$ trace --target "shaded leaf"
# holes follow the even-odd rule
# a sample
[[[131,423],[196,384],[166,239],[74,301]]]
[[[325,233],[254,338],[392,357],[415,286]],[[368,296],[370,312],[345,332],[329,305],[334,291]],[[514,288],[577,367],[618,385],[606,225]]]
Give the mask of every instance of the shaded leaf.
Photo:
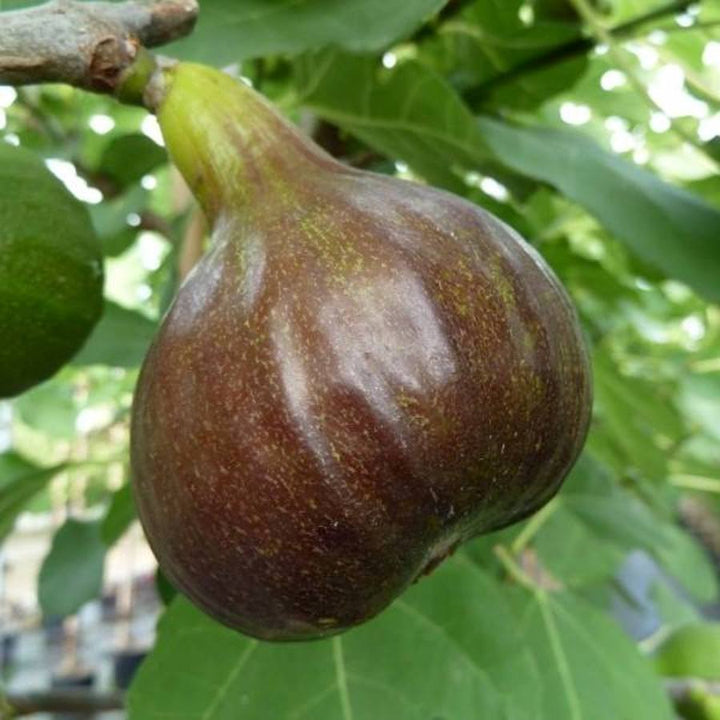
[[[489,155],[473,117],[452,88],[440,77],[418,63],[406,62],[391,72],[383,71],[376,58],[352,56],[330,52],[302,58],[296,65],[297,81],[303,103],[319,115],[341,127],[389,157],[404,160],[417,172],[436,183],[452,188],[461,185],[450,169],[453,164],[476,169]]]
[[[717,574],[710,557],[693,537],[673,524],[667,524],[664,529],[664,543],[657,547],[654,554],[663,568],[678,581],[697,600],[704,603],[709,603],[718,599],[720,591],[720,585]]]
[[[560,49],[571,47],[581,36],[580,26],[572,16],[557,20],[558,8],[544,8],[534,3],[534,20],[528,24],[521,19],[524,0],[507,0],[501,3],[474,2],[467,5],[461,12],[439,27],[436,34],[421,46],[424,60],[428,61],[462,91],[473,105],[492,100],[514,108],[532,108],[571,85],[583,72],[587,64],[585,53],[577,52],[567,60]],[[548,67],[539,69],[532,64],[550,56],[553,61]],[[512,73],[515,68],[522,68],[524,72]],[[497,82],[502,78],[508,78],[501,84]]]
[[[102,540],[108,548],[115,544],[122,536],[137,516],[130,483],[127,483],[114,493],[108,510],[102,522],[100,531]]]
[[[164,606],[168,606],[175,598],[179,594],[175,587],[171,584],[167,577],[158,566],[155,576],[155,585],[157,593]]]
[[[103,316],[83,348],[73,360],[72,365],[85,365],[100,364],[117,367],[138,367],[142,362],[157,329],[157,324],[140,313],[106,300]]]
[[[712,175],[688,184],[688,188],[702,197],[708,202],[712,204],[716,207],[720,208],[720,175]]]
[[[669,276],[685,282],[710,300],[720,300],[720,234],[720,211],[704,202],[694,194],[664,182],[656,176],[604,150],[582,134],[568,130],[516,127],[488,118],[479,121],[484,138],[498,157],[511,168],[553,185],[569,198],[579,203],[598,218],[602,224],[643,260],[662,270]]]
[[[663,543],[663,530],[656,515],[644,504],[618,485],[607,471],[599,463],[586,453],[581,459],[571,473],[563,489],[561,496],[562,502],[574,515],[585,523],[597,536],[598,542],[611,541],[626,549],[643,548],[651,551]]]
[[[173,45],[173,54],[185,58],[223,65],[249,58],[278,53],[297,53],[330,45],[340,46],[355,52],[380,50],[399,38],[405,37],[424,20],[441,8],[446,0],[406,0],[396,3],[389,3],[384,0],[283,0],[203,0],[199,23],[191,36]]]
[[[63,469],[62,465],[43,469],[14,452],[8,452],[0,455],[0,541],[12,530],[17,517],[34,497],[45,488],[52,478]]]
[[[605,720],[612,718],[659,720],[672,718],[673,714],[663,687],[652,671],[651,665],[613,622],[586,602],[567,593],[551,594],[541,590],[530,592],[518,590],[514,604],[522,619],[521,629],[534,653],[538,667],[543,671],[543,695],[541,704],[535,716],[556,720]]]
[[[581,586],[607,580],[616,574],[628,553],[634,550],[643,550],[650,554],[666,573],[674,578],[696,599],[708,603],[718,596],[718,583],[711,561],[691,537],[676,526],[674,517],[658,513],[616,482],[610,474],[586,451],[566,481],[561,492],[553,501],[555,507],[537,533],[534,543],[544,565],[567,585]]]
[[[545,523],[535,539],[534,547],[541,559],[543,568],[547,569],[553,577],[560,579],[565,587],[577,588],[609,580],[621,566],[626,551],[617,544],[607,540],[601,542],[592,528],[563,504],[560,495],[557,508]]]
[[[680,438],[684,432],[684,425],[670,398],[663,395],[657,384],[648,383],[636,377],[627,377],[621,374],[608,354],[602,350],[597,350],[593,357],[595,401],[596,411],[602,421],[595,429],[595,434],[603,433],[618,449],[623,457],[625,466],[637,470],[650,480],[661,480],[667,475],[667,457],[665,448]]]
[[[102,585],[104,560],[106,548],[100,536],[100,522],[83,522],[69,518],[54,536],[52,546],[41,567],[38,586],[38,600],[44,616],[66,616],[77,611],[87,602],[99,596]]]
[[[598,462],[586,451],[568,477],[561,492],[553,501],[556,507],[535,537],[535,546],[547,568],[567,585],[581,586],[607,580],[617,572],[628,552],[639,547],[655,554],[667,544],[666,525],[643,503],[617,484]]]
[[[100,160],[99,171],[108,176],[122,187],[135,183],[158,166],[167,161],[166,151],[145,135],[138,133],[114,137],[106,147]]]
[[[506,185],[516,197],[525,199],[537,186],[534,181],[520,175],[497,162],[483,138],[469,109],[451,85],[424,64],[406,60],[391,70],[384,68],[376,57],[356,56],[328,51],[304,56],[294,64],[296,85],[301,103],[320,117],[350,133],[392,160],[403,160],[417,174],[434,184],[466,196],[474,193],[467,182],[479,181],[478,173],[490,175]],[[490,209],[508,219],[519,220],[521,215],[485,196]]]
[[[405,161],[417,172],[435,183],[454,189],[462,188],[461,180],[452,173],[452,166],[476,169],[491,157],[472,115],[456,93],[442,78],[420,64],[412,62],[403,63],[391,72],[382,69],[376,58],[351,56],[333,52],[304,57],[296,63],[297,82],[303,104],[322,117],[341,127],[389,157]]]
[[[89,207],[92,220],[102,244],[103,252],[106,257],[115,257],[126,251],[138,236],[138,228],[129,225],[127,219],[132,214],[139,215],[144,209],[148,201],[148,193],[140,185],[136,185],[120,196],[112,199],[107,199],[103,202]]]

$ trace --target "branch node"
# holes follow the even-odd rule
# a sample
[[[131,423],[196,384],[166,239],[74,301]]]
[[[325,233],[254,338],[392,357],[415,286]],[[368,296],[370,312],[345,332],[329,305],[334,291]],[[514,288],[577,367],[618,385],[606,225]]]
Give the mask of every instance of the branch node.
[[[143,47],[156,47],[187,35],[194,27],[198,12],[197,0],[159,0],[150,3],[139,0],[127,0],[119,3],[101,2],[80,2],[76,0],[52,0],[41,6],[0,13],[0,84],[25,85],[52,82],[61,82],[99,93],[116,93],[128,70],[135,62]]]

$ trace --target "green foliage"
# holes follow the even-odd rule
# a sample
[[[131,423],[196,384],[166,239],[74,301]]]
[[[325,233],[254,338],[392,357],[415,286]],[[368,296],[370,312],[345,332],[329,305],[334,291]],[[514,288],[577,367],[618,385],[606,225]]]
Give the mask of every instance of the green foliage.
[[[234,0],[204,0],[201,18],[193,35],[177,44],[176,53],[185,59],[198,60],[217,65],[277,53],[294,53],[327,45],[338,45],[357,52],[382,49],[393,41],[405,36],[444,4],[444,0],[405,0],[400,3],[389,4],[383,0],[317,0],[313,2],[298,2],[294,0],[275,0],[271,3],[261,0],[246,0],[240,5]]]
[[[103,543],[108,547],[112,547],[122,536],[136,517],[136,512],[130,483],[126,483],[117,491],[113,495],[106,515],[101,524],[100,533]]]
[[[296,65],[297,86],[303,105],[310,108],[320,116],[338,125],[384,154],[406,161],[417,173],[454,190],[462,184],[452,172],[455,166],[468,170],[489,162],[490,153],[471,113],[445,81],[422,65],[412,62],[404,63],[394,72],[383,71],[376,58],[346,55],[335,52],[329,52],[301,58]]]
[[[431,64],[451,81],[453,85],[464,92],[473,106],[486,105],[499,101],[518,109],[532,109],[548,98],[569,87],[580,77],[587,66],[587,57],[582,53],[563,58],[560,51],[581,42],[581,29],[571,3],[562,0],[555,5],[534,3],[534,23],[526,23],[528,7],[522,0],[510,0],[502,3],[467,3],[458,14],[440,26],[421,46],[424,55]],[[556,56],[556,60],[543,68],[543,61]],[[520,68],[531,69],[531,72],[520,72]]]
[[[581,134],[569,131],[510,127],[483,117],[480,123],[485,139],[504,163],[522,173],[551,184],[595,215],[603,225],[642,259],[662,270],[670,276],[680,279],[711,300],[720,300],[720,289],[717,279],[720,274],[720,247],[717,241],[717,229],[720,225],[720,212],[691,193],[677,188],[598,147]]]
[[[69,518],[56,534],[49,553],[46,557],[41,568],[38,585],[38,599],[44,616],[65,616],[76,612],[86,602],[99,596],[102,584],[105,549],[100,533],[100,526],[98,522],[82,522]]]
[[[720,33],[718,3],[702,0],[680,24],[667,10],[643,24],[635,19],[666,7],[660,0],[611,0],[592,4],[603,27],[617,28],[610,53],[598,48],[597,25],[581,21],[568,0],[477,0],[381,2],[374,0],[203,0],[200,24],[193,36],[165,49],[168,55],[232,65],[346,163],[441,186],[485,207],[518,229],[548,259],[572,294],[592,348],[596,402],[587,450],[555,500],[528,522],[471,543],[374,621],[339,638],[306,645],[257,644],[210,621],[159,577],[158,586],[169,607],[161,620],[158,641],[130,693],[130,720],[292,719],[543,720],[672,718],[662,675],[715,676],[715,632],[702,623],[702,605],[718,602],[718,580],[705,527],[686,530],[685,502],[697,503],[720,525],[720,181],[716,151],[720,85],[716,59]],[[58,188],[35,156],[62,158],[105,197],[88,208],[106,263],[105,313],[83,348],[54,379],[11,401],[12,450],[0,455],[0,539],[10,532],[18,515],[72,499],[75,517],[103,517],[101,521],[71,520],[59,530],[40,577],[41,603],[48,614],[73,612],[99,592],[103,557],[136,517],[126,476],[128,415],[136,373],[179,280],[190,209],[140,111],[64,88],[25,88],[5,111],[7,125],[0,134],[20,143],[25,153],[0,142],[0,208],[27,207],[22,224],[60,235],[66,222],[98,250],[83,206]],[[614,622],[612,597],[633,595],[617,578],[630,553],[640,550],[656,563],[660,579],[652,580],[647,601],[666,642],[650,660]],[[712,717],[714,699],[699,685],[677,709],[685,717]],[[28,0],[0,0],[0,9],[29,5]],[[0,297],[20,297],[3,284]],[[38,182],[15,183],[26,172]]]
[[[537,590],[518,602],[517,607],[527,641],[535,651],[535,662],[543,669],[544,691],[539,716],[550,718],[584,718],[599,720],[609,717],[658,718],[673,718],[669,702],[654,678],[645,659],[640,656],[616,626],[591,606],[573,596]],[[613,688],[612,694],[606,691],[609,687]]]
[[[102,364],[107,366],[131,368],[140,365],[157,328],[155,323],[139,312],[125,308],[108,300],[101,320],[83,348],[73,360],[73,364],[78,365]]]
[[[444,563],[432,577],[417,585],[377,619],[340,637],[304,645],[272,645],[245,638],[210,621],[182,598],[175,601],[161,623],[158,649],[143,667],[130,696],[130,717],[179,719],[184,717],[235,718],[240,700],[244,718],[352,718],[356,720],[482,717],[517,719],[542,718],[564,719],[622,717],[658,720],[671,717],[669,703],[654,680],[649,663],[637,655],[631,643],[603,615],[575,596],[512,588],[502,584],[462,555]],[[183,682],[187,691],[167,698],[159,689],[178,687]],[[283,678],[283,692],[273,692],[278,675]]]
[[[61,439],[69,439],[74,437],[76,432],[75,423],[79,411],[73,395],[73,388],[69,384],[55,381],[47,383],[24,394],[14,403],[14,408],[18,416],[24,423],[49,436]]]
[[[55,475],[62,470],[62,465],[51,468],[43,468],[31,462],[14,452],[0,453],[0,542],[12,529],[17,516],[34,496],[41,492]]]
[[[142,179],[146,175],[165,162],[166,157],[164,151],[148,137],[140,133],[134,133],[116,137],[104,148],[99,167],[102,173],[121,187],[127,187]]]

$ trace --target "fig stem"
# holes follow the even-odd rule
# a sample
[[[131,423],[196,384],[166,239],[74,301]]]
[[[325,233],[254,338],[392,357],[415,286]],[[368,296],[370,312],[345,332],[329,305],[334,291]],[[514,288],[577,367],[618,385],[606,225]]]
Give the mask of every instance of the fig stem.
[[[159,46],[186,35],[193,29],[198,13],[198,0],[127,0],[123,2],[79,2],[75,0],[52,0],[40,6],[0,13],[0,84],[19,86],[53,82],[60,82],[94,92],[112,94],[128,81],[127,72],[141,58],[147,70],[149,57],[143,48]],[[128,98],[137,98],[139,88],[135,85]],[[132,73],[134,80],[138,80],[139,65]]]
[[[512,552],[515,556],[519,555],[522,551],[532,540],[545,523],[554,513],[559,507],[559,500],[556,496],[549,502],[526,523],[522,530],[516,537],[511,545]]]
[[[512,553],[502,544],[494,545],[493,551],[501,564],[511,578],[524,587],[536,593],[539,589],[537,585],[532,579],[520,566],[516,561]]]

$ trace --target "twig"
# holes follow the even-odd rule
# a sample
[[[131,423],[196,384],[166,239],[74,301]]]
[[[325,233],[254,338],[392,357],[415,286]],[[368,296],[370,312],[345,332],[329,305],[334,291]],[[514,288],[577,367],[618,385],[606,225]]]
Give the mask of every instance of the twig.
[[[608,51],[617,66],[627,77],[628,81],[651,111],[664,112],[663,108],[651,97],[643,81],[632,64],[626,57],[624,48],[618,45],[614,36],[599,20],[594,9],[587,0],[569,0],[588,25],[595,38],[608,47]],[[718,168],[720,164],[696,136],[671,120],[670,130],[684,142],[693,147],[702,154],[709,163]]]
[[[153,2],[134,0],[119,3],[103,2],[78,2],[74,0],[52,0],[46,4],[28,9],[0,13],[0,84],[23,85],[51,82],[61,82],[96,92],[115,92],[123,73],[137,58],[141,47],[156,47],[188,34],[194,26],[198,11],[197,0],[160,0]]]
[[[100,694],[83,690],[64,690],[56,691],[16,694],[9,694],[5,699],[5,707],[0,706],[4,713],[0,715],[0,720],[5,720],[40,713],[72,713],[89,716],[102,711],[121,710],[124,706],[124,695],[119,693]]]
[[[559,496],[555,496],[538,512],[527,522],[523,529],[515,538],[511,546],[512,553],[517,556],[522,552],[540,530],[548,519],[553,515],[560,505],[560,501]]]
[[[471,4],[471,0],[449,0],[437,15],[418,29],[411,39],[415,43],[420,43],[428,38],[433,37],[440,27],[445,23],[461,13],[467,6]]]
[[[596,37],[580,37],[556,47],[542,55],[530,58],[505,72],[466,92],[464,97],[468,103],[473,105],[483,101],[490,92],[523,76],[538,72],[565,61],[584,56],[598,46]],[[668,16],[679,14],[685,11],[693,4],[694,0],[674,0],[669,3],[607,30],[613,38],[625,38],[633,35],[650,23]]]

